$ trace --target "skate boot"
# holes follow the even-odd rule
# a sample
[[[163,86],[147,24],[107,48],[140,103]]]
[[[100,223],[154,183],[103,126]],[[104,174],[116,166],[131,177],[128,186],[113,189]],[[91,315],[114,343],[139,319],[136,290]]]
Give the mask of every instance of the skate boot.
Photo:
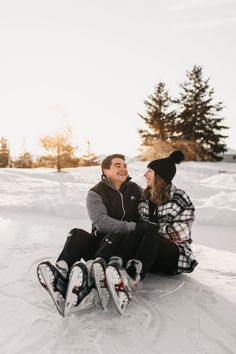
[[[106,278],[109,290],[116,307],[119,313],[122,314],[124,313],[126,307],[132,299],[135,292],[138,286],[140,279],[139,273],[142,268],[142,262],[133,260],[128,262],[128,270],[130,270],[131,264],[132,261],[137,262],[136,267],[136,274],[135,279],[129,276],[128,272],[122,267],[122,262],[114,259],[116,257],[112,257],[110,261],[106,270]],[[132,267],[135,266],[133,262]]]
[[[79,261],[72,266],[69,276],[68,284],[65,299],[64,316],[68,315],[73,308],[79,305],[82,301],[90,292],[92,288],[93,287],[89,285],[88,278],[89,276],[87,267],[85,262]]]
[[[58,262],[55,266],[47,260],[45,260],[38,265],[37,270],[37,274],[40,284],[47,290],[51,297],[59,313],[63,316],[66,290],[67,286],[67,281],[68,267],[66,262],[62,261]]]
[[[103,258],[99,257],[97,258],[96,258],[92,265],[92,274],[94,281],[96,289],[97,290],[100,303],[103,310],[106,310],[109,301],[111,297],[107,285],[105,272],[107,265],[106,261]]]

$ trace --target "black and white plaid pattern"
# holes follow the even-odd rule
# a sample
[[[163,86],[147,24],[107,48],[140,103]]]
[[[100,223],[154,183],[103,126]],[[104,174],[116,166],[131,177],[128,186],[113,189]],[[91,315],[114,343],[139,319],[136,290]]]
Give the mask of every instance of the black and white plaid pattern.
[[[177,189],[173,184],[171,187],[170,200],[166,203],[158,207],[157,211],[158,217],[159,233],[160,235],[169,239],[178,245],[180,254],[178,264],[178,272],[192,272],[195,267],[198,263],[194,258],[192,253],[191,246],[192,241],[191,234],[191,230],[192,224],[195,218],[194,213],[195,209],[188,195],[183,190]],[[149,204],[147,200],[141,200],[139,204],[139,213],[141,221],[150,221],[149,214]]]

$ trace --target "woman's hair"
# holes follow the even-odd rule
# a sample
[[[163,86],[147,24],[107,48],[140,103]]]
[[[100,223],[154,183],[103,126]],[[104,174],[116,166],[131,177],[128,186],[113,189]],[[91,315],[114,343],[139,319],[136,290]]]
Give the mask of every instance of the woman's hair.
[[[167,183],[165,180],[155,173],[154,182],[153,187],[148,187],[144,190],[143,195],[144,199],[146,199],[150,200],[154,203],[159,206],[165,203],[169,200],[170,196],[170,191],[171,183]]]

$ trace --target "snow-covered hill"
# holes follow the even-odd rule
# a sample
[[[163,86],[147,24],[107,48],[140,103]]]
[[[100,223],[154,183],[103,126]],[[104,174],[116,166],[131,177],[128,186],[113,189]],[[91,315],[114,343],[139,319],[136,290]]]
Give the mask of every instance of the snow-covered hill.
[[[14,169],[0,169],[0,304],[1,309],[0,324],[0,353],[7,353],[134,353],[171,353],[191,354],[198,353],[235,353],[236,343],[236,216],[236,164],[184,162],[180,165],[174,183],[187,191],[196,207],[196,219],[193,230],[193,249],[199,262],[198,266],[192,274],[167,277],[162,275],[149,275],[143,282],[134,299],[127,308],[123,316],[118,315],[112,303],[106,313],[100,309],[95,291],[85,299],[84,303],[65,319],[59,316],[45,290],[39,286],[36,275],[36,266],[44,258],[55,260],[63,245],[69,230],[74,227],[80,227],[90,231],[90,224],[85,205],[85,197],[89,188],[99,180],[101,173],[99,167],[86,167],[66,170],[61,174],[49,169],[20,170]],[[130,174],[136,182],[144,186],[145,182],[143,175],[146,167],[146,162],[133,161],[129,166]]]

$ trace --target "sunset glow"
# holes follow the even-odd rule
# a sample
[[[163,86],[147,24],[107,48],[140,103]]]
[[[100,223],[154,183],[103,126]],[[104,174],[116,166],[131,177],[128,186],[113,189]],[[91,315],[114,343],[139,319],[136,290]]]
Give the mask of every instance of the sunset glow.
[[[236,4],[234,0],[200,1],[195,0],[169,1],[126,1],[90,0],[86,2],[79,0],[27,0],[22,2],[14,0],[0,3],[0,39],[1,43],[0,74],[0,135],[9,139],[11,149],[13,154],[21,152],[23,140],[29,150],[36,154],[40,151],[39,140],[41,135],[53,132],[65,125],[71,126],[75,143],[84,149],[89,139],[92,150],[97,154],[104,154],[117,151],[132,156],[137,155],[140,142],[137,130],[145,125],[137,113],[144,113],[143,101],[152,93],[157,82],[163,79],[173,96],[178,92],[178,84],[184,80],[186,71],[191,69],[194,64],[202,65],[205,78],[211,77],[211,85],[215,90],[215,98],[226,104],[222,114],[226,117],[225,124],[229,126],[227,144],[236,149],[236,125],[235,121],[236,101],[234,96],[236,83],[235,63],[236,59],[235,41],[236,19]]]

